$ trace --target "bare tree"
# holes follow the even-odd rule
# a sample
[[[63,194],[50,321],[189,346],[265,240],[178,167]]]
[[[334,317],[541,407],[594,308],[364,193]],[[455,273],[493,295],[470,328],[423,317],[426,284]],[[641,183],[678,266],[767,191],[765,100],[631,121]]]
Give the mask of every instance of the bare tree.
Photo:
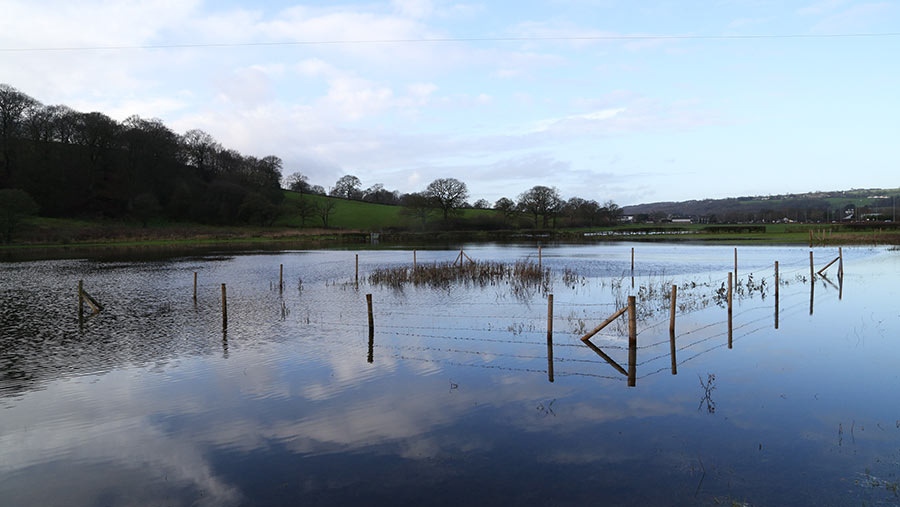
[[[311,202],[306,197],[302,197],[294,203],[297,214],[300,218],[301,222],[301,227],[305,227],[306,220],[316,215],[317,211],[316,205]]]
[[[0,178],[0,186],[4,186],[12,174],[15,156],[15,147],[14,138],[19,136],[28,111],[39,106],[39,102],[29,96],[6,84],[0,84],[0,151],[3,157],[3,172]]]
[[[561,207],[562,203],[558,190],[554,187],[538,186],[534,186],[529,190],[519,195],[519,200],[518,207],[523,211],[533,215],[534,219],[535,227],[537,227],[538,217],[541,216],[543,220],[543,227],[547,227],[548,219],[554,217]]]
[[[330,190],[330,195],[350,199],[358,199],[361,195],[361,182],[358,177],[351,175],[345,175],[338,179],[334,187]]]
[[[295,172],[285,178],[285,184],[288,189],[300,193],[307,193],[310,186],[307,176],[306,176],[299,172]]]
[[[316,205],[316,214],[322,219],[323,227],[327,228],[329,218],[336,206],[336,203],[330,199],[324,199]]]
[[[218,152],[222,151],[222,147],[210,134],[198,129],[193,129],[186,132],[182,139],[185,160],[187,164],[196,168],[202,177],[208,181],[212,178],[214,171],[214,161]]]
[[[447,220],[450,213],[456,211],[463,206],[468,196],[468,192],[466,184],[454,178],[441,178],[435,180],[429,184],[424,193],[425,196],[433,202],[434,206],[438,208],[442,211],[444,220]]]
[[[410,193],[402,196],[400,200],[404,207],[401,213],[419,220],[423,230],[426,226],[429,215],[433,212],[433,208],[429,198],[422,193]]]

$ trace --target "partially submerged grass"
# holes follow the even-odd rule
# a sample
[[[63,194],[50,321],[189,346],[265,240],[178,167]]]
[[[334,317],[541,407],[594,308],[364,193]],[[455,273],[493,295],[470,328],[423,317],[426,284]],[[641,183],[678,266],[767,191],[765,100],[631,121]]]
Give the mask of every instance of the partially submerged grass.
[[[541,268],[538,264],[525,260],[512,263],[471,261],[461,265],[448,263],[419,264],[415,268],[406,266],[377,268],[370,273],[368,280],[370,284],[385,286],[401,289],[408,285],[417,287],[422,286],[433,288],[447,288],[456,284],[481,287],[509,283],[515,293],[537,289],[548,292],[551,282],[550,270]]]

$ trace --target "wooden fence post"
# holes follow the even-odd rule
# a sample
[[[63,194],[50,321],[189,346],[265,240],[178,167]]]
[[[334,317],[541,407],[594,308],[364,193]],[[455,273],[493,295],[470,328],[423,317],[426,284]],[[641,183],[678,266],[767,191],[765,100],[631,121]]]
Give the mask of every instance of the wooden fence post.
[[[414,250],[413,253],[413,266],[414,270],[416,269],[417,265],[416,250]]]
[[[736,246],[734,249],[734,271],[735,281],[736,281],[738,270],[738,254]]]
[[[367,363],[374,363],[374,325],[372,303],[372,297],[371,293],[366,295],[368,314],[368,348]]]
[[[359,264],[358,259],[358,254],[356,254],[355,257],[355,279],[357,286],[358,284],[358,268]]]
[[[636,385],[636,351],[637,347],[636,328],[636,319],[635,296],[628,296],[628,318],[629,326],[628,373],[628,386],[633,387]]]
[[[195,304],[197,301],[197,272],[193,272],[193,300]]]
[[[283,264],[280,264],[279,275],[279,289],[283,291]]]
[[[633,273],[634,269],[634,249],[632,246],[631,251],[631,270]]]
[[[542,248],[539,244],[538,250],[539,258],[539,270],[543,269],[542,268]]]
[[[228,320],[227,313],[227,305],[226,288],[226,284],[222,282],[221,286],[222,302],[222,324],[223,330],[227,329],[227,324]]]
[[[677,297],[677,285],[673,284],[671,289],[670,310],[670,324],[669,328],[670,334],[674,334],[675,330],[676,305]]]
[[[843,266],[842,247],[839,247],[839,260],[838,273],[841,279],[842,277],[843,279]]]
[[[813,244],[813,236],[812,229],[809,229],[809,248],[812,248]]]
[[[549,382],[554,382],[553,351],[552,337],[553,329],[553,294],[548,294],[548,312],[547,335],[548,374],[548,378]]]
[[[812,283],[815,279],[815,276],[813,260],[813,253],[811,250],[809,253],[810,273],[810,278]]]
[[[372,303],[372,294],[367,294],[366,296],[368,312],[368,320],[369,334],[372,335],[374,334],[374,321]]]
[[[727,295],[727,308],[729,313],[731,313],[732,309],[733,285],[732,277],[733,279],[733,273],[729,272],[728,276]]]

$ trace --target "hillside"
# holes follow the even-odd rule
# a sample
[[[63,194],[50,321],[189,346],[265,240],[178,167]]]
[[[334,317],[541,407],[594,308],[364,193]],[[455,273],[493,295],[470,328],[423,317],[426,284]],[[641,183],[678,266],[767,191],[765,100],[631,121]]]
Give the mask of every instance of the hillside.
[[[893,219],[895,201],[900,201],[900,188],[890,189],[873,188],[797,194],[740,197],[720,199],[692,200],[679,202],[659,202],[627,206],[623,207],[624,214],[634,216],[637,221],[657,221],[668,218],[691,218],[699,222],[769,222],[786,219],[797,221],[838,221],[848,217]]]

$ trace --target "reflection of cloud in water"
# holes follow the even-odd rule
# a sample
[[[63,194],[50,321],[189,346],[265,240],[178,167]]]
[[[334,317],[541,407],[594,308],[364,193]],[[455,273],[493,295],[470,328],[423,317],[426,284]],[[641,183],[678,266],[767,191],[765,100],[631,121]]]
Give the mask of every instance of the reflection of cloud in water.
[[[147,400],[129,395],[139,391],[139,379],[116,375],[106,377],[95,383],[69,382],[52,386],[48,390],[27,396],[17,404],[31,416],[27,426],[20,420],[11,425],[7,419],[0,428],[0,446],[3,450],[0,472],[15,479],[2,489],[9,491],[8,498],[19,498],[22,505],[88,505],[109,502],[137,505],[162,502],[175,489],[196,492],[198,505],[231,505],[240,502],[240,492],[217,477],[198,445],[188,435],[168,434],[148,418]],[[92,404],[81,403],[87,392],[106,395],[93,397]],[[134,484],[167,484],[160,488],[134,486]],[[54,487],[48,492],[45,482],[52,475]],[[115,410],[116,416],[97,416]],[[33,484],[28,478],[33,478],[40,484]],[[47,403],[46,397],[52,398],[52,403]],[[16,474],[27,470],[28,474]]]

